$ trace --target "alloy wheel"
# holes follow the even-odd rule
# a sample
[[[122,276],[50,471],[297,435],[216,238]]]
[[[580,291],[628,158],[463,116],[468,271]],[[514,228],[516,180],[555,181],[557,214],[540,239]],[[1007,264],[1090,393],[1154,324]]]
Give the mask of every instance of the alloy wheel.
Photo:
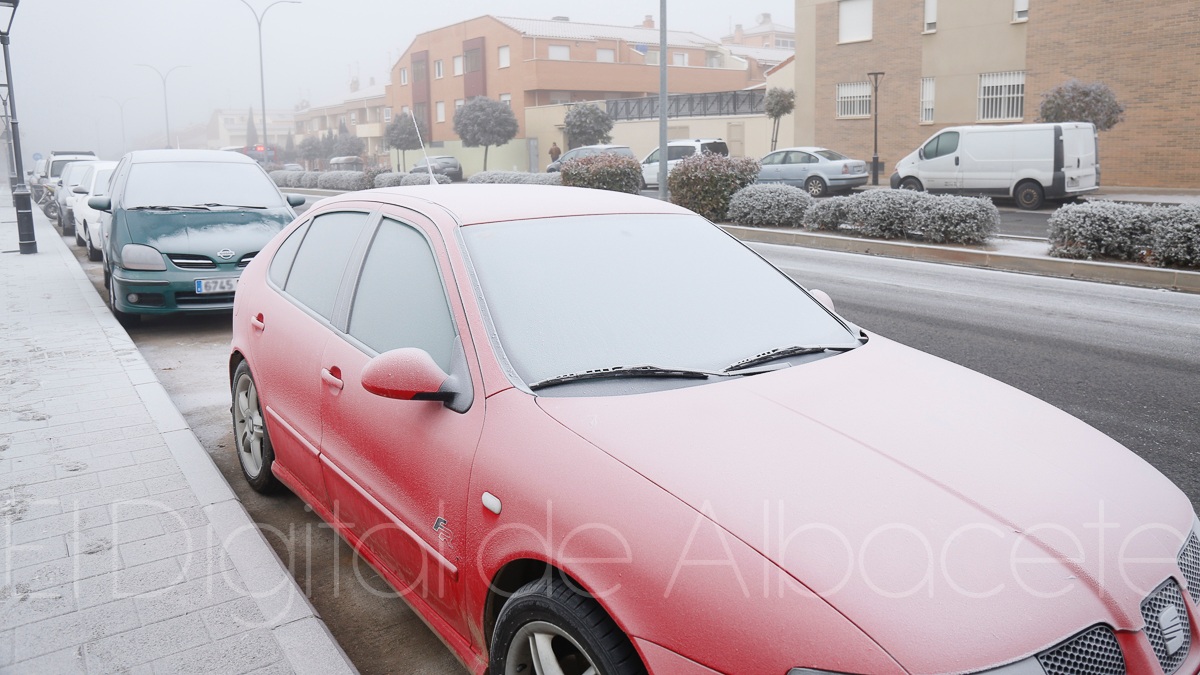
[[[234,394],[235,404],[235,432],[238,445],[238,457],[247,475],[252,478],[258,477],[262,470],[264,461],[263,452],[263,421],[256,387],[250,375],[244,375],[237,380]]]
[[[595,675],[600,672],[579,643],[558,626],[544,621],[533,621],[521,627],[510,643],[506,664],[506,675]]]

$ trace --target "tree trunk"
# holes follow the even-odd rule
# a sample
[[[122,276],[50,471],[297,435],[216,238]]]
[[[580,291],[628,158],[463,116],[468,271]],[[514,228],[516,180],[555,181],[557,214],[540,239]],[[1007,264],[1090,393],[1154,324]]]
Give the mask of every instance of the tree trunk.
[[[780,118],[776,117],[777,118],[773,118],[773,128],[771,144],[771,151],[773,152],[776,150],[778,133],[780,124]]]
[[[485,154],[483,166],[483,170],[487,172],[488,151],[490,147],[490,146],[485,145]]]
[[[407,172],[406,152],[405,150],[401,150],[402,159],[401,168],[401,172]]]

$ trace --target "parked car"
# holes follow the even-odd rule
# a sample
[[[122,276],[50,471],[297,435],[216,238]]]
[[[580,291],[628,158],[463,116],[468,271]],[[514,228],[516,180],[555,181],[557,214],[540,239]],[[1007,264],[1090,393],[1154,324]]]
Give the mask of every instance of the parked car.
[[[668,177],[670,172],[679,161],[694,154],[706,152],[727,156],[729,152],[727,144],[722,139],[682,139],[668,142],[667,154],[668,160]],[[654,187],[658,185],[659,179],[659,148],[656,148],[642,160],[643,187]]]
[[[35,199],[49,219],[61,228],[59,221],[60,214],[56,195],[63,170],[70,164],[77,161],[89,161],[97,159],[93,151],[52,151],[46,159],[43,167],[44,173],[34,175],[33,180],[37,188],[31,188],[31,196]]]
[[[73,209],[78,196],[75,190],[80,184],[88,169],[100,160],[86,160],[73,162],[65,166],[59,179],[55,192],[56,210],[59,215],[55,224],[62,235],[69,236],[75,234]]]
[[[115,168],[110,195],[90,198],[90,207],[110,214],[104,242],[104,279],[112,312],[121,321],[132,321],[144,314],[230,311],[241,271],[278,231],[296,216],[292,208],[305,202],[300,194],[284,197],[260,165],[246,155],[216,150],[152,150],[127,153]]]
[[[427,159],[423,157],[412,167],[410,173],[429,173],[429,166],[432,165],[432,173],[444,175],[454,181],[463,181],[463,169],[458,159],[452,156],[432,156]]]
[[[118,162],[98,161],[91,164],[75,189],[76,199],[73,210],[74,216],[74,228],[77,245],[86,247],[90,261],[98,261],[102,259],[103,253],[104,222],[102,216],[108,215],[92,208],[89,203],[90,198],[108,194],[109,181]]]
[[[562,164],[567,161],[573,159],[601,154],[614,154],[632,157],[636,157],[631,149],[627,146],[622,145],[600,144],[594,145],[582,146],[568,150],[556,160],[547,165],[546,172],[559,172]]]
[[[1187,648],[1200,591],[1200,542],[1189,498],[1146,462],[1071,415],[995,380],[862,329],[836,313],[827,294],[805,289],[714,225],[679,206],[638,196],[566,187],[471,185],[451,191],[431,186],[377,190],[327,198],[277,236],[246,268],[235,301],[230,362],[234,444],[246,481],[260,492],[286,485],[352,543],[474,673],[571,673],[987,673],[991,675],[1196,672],[1200,651]]]
[[[365,163],[362,158],[355,156],[341,156],[329,159],[329,170],[356,171],[363,171],[365,167]]]
[[[1067,199],[1099,190],[1098,138],[1094,125],[1087,123],[985,125],[950,127],[939,132],[899,162],[891,179],[891,187],[947,193],[988,195],[1010,197],[1023,209],[1039,209],[1046,200]]]
[[[847,192],[857,186],[865,185],[868,179],[866,162],[849,158],[834,151],[818,147],[795,147],[772,152],[763,158],[758,183],[781,183],[803,188],[813,197],[823,196],[830,192]]]
[[[295,163],[287,163],[282,165],[282,170],[289,171],[303,171],[305,170],[303,166],[299,164]]]

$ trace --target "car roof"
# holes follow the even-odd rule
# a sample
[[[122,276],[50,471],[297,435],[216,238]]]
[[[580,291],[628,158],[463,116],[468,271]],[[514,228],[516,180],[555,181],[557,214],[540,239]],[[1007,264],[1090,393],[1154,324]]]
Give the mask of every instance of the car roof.
[[[543,185],[468,184],[455,186],[427,185],[376,189],[337,196],[320,202],[322,207],[335,203],[374,200],[412,208],[413,199],[437,206],[446,211],[462,226],[495,222],[590,215],[649,214],[692,214],[689,210],[657,199],[605,190]]]
[[[593,144],[595,145],[580,146],[571,150],[592,149],[602,149],[623,148],[630,147],[626,145],[612,144]]]
[[[795,146],[797,147],[782,148],[774,152],[793,151],[803,151],[813,153],[820,151],[826,151],[829,149],[819,146]]]
[[[131,163],[137,164],[148,163],[205,162],[256,164],[255,160],[238,152],[219,150],[158,149],[160,150],[145,150],[133,151],[128,154]]]
[[[667,146],[676,145],[689,145],[697,143],[705,143],[724,142],[724,140],[720,138],[697,138],[695,139],[678,139],[669,141]]]

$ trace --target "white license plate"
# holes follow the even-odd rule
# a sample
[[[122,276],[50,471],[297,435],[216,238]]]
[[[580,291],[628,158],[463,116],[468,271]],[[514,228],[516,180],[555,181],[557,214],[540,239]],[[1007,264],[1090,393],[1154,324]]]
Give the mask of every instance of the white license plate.
[[[195,280],[195,293],[200,294],[232,293],[236,291],[238,280],[237,276],[232,278],[198,279]]]

